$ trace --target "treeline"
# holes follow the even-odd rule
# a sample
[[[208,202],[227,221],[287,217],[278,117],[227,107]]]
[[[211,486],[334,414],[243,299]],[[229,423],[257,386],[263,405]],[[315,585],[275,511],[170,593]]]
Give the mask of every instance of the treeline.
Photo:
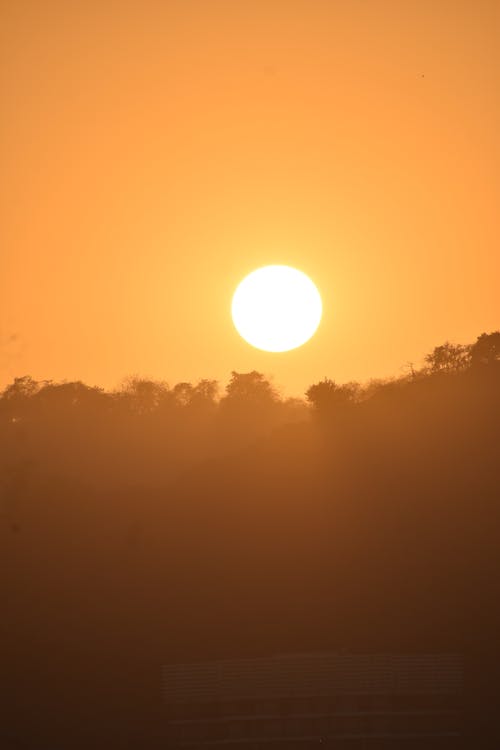
[[[0,393],[0,417],[2,458],[2,473],[15,471],[13,460],[17,451],[25,469],[39,467],[44,471],[51,462],[63,472],[73,466],[79,472],[92,455],[101,466],[92,467],[97,473],[86,473],[87,480],[100,482],[116,468],[119,475],[142,482],[152,480],[152,474],[141,472],[151,469],[157,479],[193,461],[235,450],[281,427],[306,421],[313,415],[333,424],[348,408],[364,404],[438,375],[480,371],[484,366],[496,364],[500,356],[500,332],[480,335],[473,345],[442,344],[426,356],[424,366],[418,369],[409,363],[406,375],[396,379],[371,381],[366,384],[353,383],[339,384],[328,378],[309,387],[304,399],[284,398],[264,375],[255,371],[248,373],[233,372],[230,381],[222,394],[218,381],[203,379],[196,384],[181,382],[170,388],[166,382],[130,376],[118,390],[110,391],[77,382],[34,381],[30,376],[18,377]],[[105,453],[110,462],[103,463]]]
[[[481,726],[482,748],[496,731],[495,706],[500,674],[498,635],[500,627],[500,332],[482,334],[472,346],[445,344],[432,350],[420,368],[410,366],[402,378],[365,384],[337,384],[329,378],[310,386],[303,400],[283,398],[261,373],[234,373],[224,392],[212,380],[174,386],[132,377],[113,393],[77,383],[41,383],[20,377],[0,397],[0,590],[3,601],[0,638],[4,668],[1,701],[6,713],[3,729],[19,747],[86,748],[165,747],[159,666],[165,661],[301,650],[462,651],[468,662],[466,706],[474,738]]]
[[[267,379],[258,372],[234,373],[222,395],[216,380],[202,380],[196,384],[181,382],[170,388],[166,383],[133,377],[126,380],[120,388],[111,392],[79,382],[37,382],[28,376],[18,378],[0,395],[1,455],[0,471],[4,477],[22,474],[25,480],[39,475],[70,476],[93,487],[134,485],[157,486],[170,482],[173,476],[189,465],[216,455],[223,455],[255,440],[281,425],[306,419],[308,410],[306,404],[298,399],[282,399]]]

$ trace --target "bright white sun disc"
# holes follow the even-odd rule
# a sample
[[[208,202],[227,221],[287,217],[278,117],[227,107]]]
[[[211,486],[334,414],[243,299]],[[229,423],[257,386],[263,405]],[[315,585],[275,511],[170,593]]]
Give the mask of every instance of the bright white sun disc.
[[[250,344],[256,348],[271,352],[283,352],[299,347],[311,338],[319,326],[322,313],[322,304],[320,295],[315,285],[307,275],[291,266],[273,265],[260,268],[251,273],[238,285],[232,300],[232,319],[239,334]]]

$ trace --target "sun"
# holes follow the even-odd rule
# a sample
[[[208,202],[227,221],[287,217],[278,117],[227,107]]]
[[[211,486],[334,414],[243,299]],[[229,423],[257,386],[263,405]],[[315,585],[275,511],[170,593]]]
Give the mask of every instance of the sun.
[[[295,268],[283,265],[271,265],[257,269],[244,278],[236,289],[232,302],[232,317],[235,327],[242,338],[256,348],[270,352],[285,352],[301,346],[311,338],[318,328],[322,314],[322,302],[318,289],[308,276]]]

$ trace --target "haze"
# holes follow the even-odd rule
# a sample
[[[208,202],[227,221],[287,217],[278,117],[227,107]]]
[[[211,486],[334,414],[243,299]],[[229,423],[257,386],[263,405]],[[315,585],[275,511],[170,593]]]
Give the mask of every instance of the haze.
[[[22,2],[3,4],[0,27],[1,69],[1,235],[0,320],[2,384],[25,372],[36,378],[77,379],[111,388],[132,372],[174,382],[208,376],[227,382],[230,370],[270,372],[287,393],[298,394],[327,373],[341,381],[393,374],[441,340],[468,341],[498,325],[498,178],[499,5],[495,2],[229,2],[185,2],[108,3]],[[307,346],[282,356],[257,352],[239,338],[230,320],[230,300],[237,283],[254,268],[271,263],[288,263],[311,275],[319,285],[325,309],[321,330]]]

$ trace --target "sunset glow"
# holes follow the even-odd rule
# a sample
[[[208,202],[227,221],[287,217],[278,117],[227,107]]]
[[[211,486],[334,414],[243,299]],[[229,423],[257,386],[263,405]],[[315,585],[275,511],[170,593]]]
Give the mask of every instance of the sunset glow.
[[[2,701],[0,748],[64,750],[383,750],[500,750],[500,600],[497,582],[500,571],[500,221],[500,1],[364,0],[134,0],[128,1],[6,0],[0,10],[0,566]]]
[[[232,315],[234,324],[240,335],[252,346],[270,352],[282,352],[297,348],[307,342],[317,330],[322,314],[322,303],[318,290],[309,277],[299,270],[284,265],[274,265],[261,268],[248,275],[239,285],[234,295],[232,305]]]

